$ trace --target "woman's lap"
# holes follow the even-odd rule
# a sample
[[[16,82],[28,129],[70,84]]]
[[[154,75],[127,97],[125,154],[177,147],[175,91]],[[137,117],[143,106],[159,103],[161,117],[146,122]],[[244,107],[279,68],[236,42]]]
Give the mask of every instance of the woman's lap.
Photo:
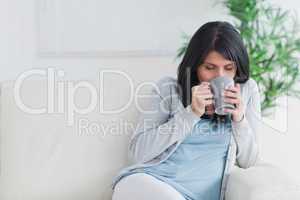
[[[116,185],[113,193],[112,200],[154,200],[152,199],[161,200],[185,200],[185,198],[176,190],[168,184],[152,176],[145,173],[136,173],[127,176],[121,179]]]

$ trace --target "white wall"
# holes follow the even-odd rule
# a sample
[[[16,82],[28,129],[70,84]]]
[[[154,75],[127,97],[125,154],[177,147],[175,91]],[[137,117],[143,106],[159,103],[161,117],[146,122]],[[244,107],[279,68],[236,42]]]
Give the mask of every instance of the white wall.
[[[39,57],[38,52],[37,17],[36,2],[43,0],[27,0],[26,3],[21,0],[2,0],[2,4],[0,12],[1,31],[0,44],[0,68],[1,66],[0,80],[15,79],[18,74],[28,69],[35,68],[43,68],[51,66],[66,71],[66,78],[74,79],[97,78],[95,75],[100,69],[107,68],[114,68],[121,69],[132,72],[134,74],[144,73],[146,68],[150,68],[152,69],[147,71],[149,78],[153,77],[157,78],[161,76],[161,68],[165,69],[164,73],[175,75],[175,71],[177,64],[173,62],[174,56],[159,56],[155,57],[151,56],[147,57],[108,57],[100,58],[96,56],[79,57],[77,56],[53,58],[45,57]],[[217,14],[219,10],[213,10],[213,12],[204,8],[211,7],[210,1],[204,1],[202,7],[198,9],[204,15],[199,24],[201,24],[208,20],[213,20]],[[187,30],[191,33],[196,30]],[[224,13],[223,10],[220,15]],[[213,16],[210,14],[215,13]]]
[[[98,73],[101,69],[118,69],[127,72],[134,77],[138,77],[142,74],[146,73],[149,80],[154,80],[166,75],[175,76],[178,63],[173,61],[174,56],[124,57],[107,58],[89,57],[71,57],[49,58],[42,58],[37,55],[37,36],[35,0],[2,0],[0,10],[0,22],[1,26],[0,43],[0,81],[14,79],[21,73],[26,70],[34,68],[46,68],[50,66],[66,71],[66,79],[97,79]],[[299,100],[288,98],[288,124],[286,133],[280,133],[269,126],[265,126],[264,131],[261,135],[261,144],[262,154],[264,158],[283,167],[300,182],[300,160],[298,154],[300,151],[300,138],[297,123],[298,121],[297,116],[300,111]],[[217,13],[224,14],[224,11],[217,7],[204,11],[201,8],[199,14],[203,16],[203,21],[224,19],[220,17],[215,17]],[[298,9],[298,14],[300,11],[300,3],[296,0],[272,0],[273,2],[286,8]],[[206,0],[202,4],[207,6],[211,4],[210,1]],[[282,114],[277,112],[279,116]]]

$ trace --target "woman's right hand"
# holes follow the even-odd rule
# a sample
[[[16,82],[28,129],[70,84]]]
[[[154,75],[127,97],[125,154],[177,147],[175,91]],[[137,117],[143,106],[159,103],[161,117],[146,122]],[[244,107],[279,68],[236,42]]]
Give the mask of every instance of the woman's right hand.
[[[210,88],[210,83],[208,82],[201,82],[201,84],[193,86],[192,89],[192,99],[191,108],[194,113],[198,116],[201,117],[205,112],[205,107],[213,104],[213,95]]]

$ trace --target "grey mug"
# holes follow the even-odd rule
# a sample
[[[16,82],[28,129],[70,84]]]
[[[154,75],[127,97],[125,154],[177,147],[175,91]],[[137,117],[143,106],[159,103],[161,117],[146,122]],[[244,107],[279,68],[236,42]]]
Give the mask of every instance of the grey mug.
[[[211,89],[214,96],[214,101],[215,113],[219,115],[226,115],[230,114],[224,111],[225,108],[234,109],[235,107],[234,105],[230,103],[224,102],[224,98],[223,94],[224,90],[234,85],[234,81],[231,77],[225,76],[220,76],[211,80],[210,83]]]

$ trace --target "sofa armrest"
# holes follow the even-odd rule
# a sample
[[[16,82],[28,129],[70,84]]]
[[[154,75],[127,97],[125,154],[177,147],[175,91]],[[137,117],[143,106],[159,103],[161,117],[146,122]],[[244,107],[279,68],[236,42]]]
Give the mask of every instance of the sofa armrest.
[[[285,200],[300,200],[300,187],[298,183],[297,183],[279,168],[272,164],[263,161],[259,161],[256,165],[247,169],[240,168],[235,166],[230,175],[228,181],[225,197],[226,200]]]

